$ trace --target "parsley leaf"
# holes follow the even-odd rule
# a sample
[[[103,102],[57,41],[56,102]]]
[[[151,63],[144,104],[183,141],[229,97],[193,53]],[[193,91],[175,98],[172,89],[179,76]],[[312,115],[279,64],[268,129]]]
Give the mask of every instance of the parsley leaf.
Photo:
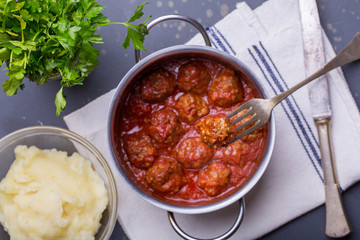
[[[132,43],[135,49],[143,49],[144,35],[148,34],[146,25],[150,15],[140,25],[133,22],[144,16],[143,7],[147,2],[137,6],[133,15],[127,22],[112,22],[101,13],[105,8],[95,0],[0,0],[0,66],[5,62],[7,66],[5,70],[8,77],[2,84],[2,89],[9,96],[17,94],[18,89],[24,89],[23,79],[27,77],[30,82],[34,82],[38,85],[44,84],[50,79],[55,76],[61,75],[60,88],[55,98],[56,113],[58,117],[66,105],[64,87],[71,87],[77,85],[82,85],[84,80],[98,64],[99,51],[92,44],[103,44],[101,35],[95,34],[97,27],[113,24],[121,24],[127,28],[127,33],[123,43],[125,49]]]
[[[57,116],[59,116],[61,112],[61,110],[65,108],[66,106],[66,102],[65,98],[66,98],[65,94],[63,92],[63,88],[62,86],[56,95],[55,102],[56,108],[56,112]]]
[[[148,30],[146,26],[147,21],[148,21],[151,16],[152,15],[148,15],[148,17],[141,23],[137,25],[131,24],[131,22],[133,22],[138,19],[139,19],[143,16],[143,12],[142,12],[144,5],[148,4],[148,2],[145,2],[137,7],[133,15],[127,22],[121,23],[116,23],[118,24],[122,24],[126,26],[127,28],[127,34],[124,41],[122,45],[125,49],[130,46],[130,40],[133,44],[135,49],[146,50],[143,45],[144,39],[144,35],[148,35]]]

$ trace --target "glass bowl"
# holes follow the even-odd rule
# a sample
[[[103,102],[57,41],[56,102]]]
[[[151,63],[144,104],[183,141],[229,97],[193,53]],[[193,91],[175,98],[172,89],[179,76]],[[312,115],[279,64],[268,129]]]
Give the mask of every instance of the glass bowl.
[[[52,149],[54,148],[61,151],[66,151],[70,155],[75,152],[79,153],[91,162],[93,168],[100,176],[103,180],[108,193],[109,202],[107,207],[102,214],[101,225],[95,236],[96,240],[102,240],[109,239],[115,226],[118,200],[115,181],[112,173],[106,161],[98,150],[84,138],[70,131],[61,128],[48,126],[37,126],[20,129],[0,139],[0,181],[4,178],[15,158],[14,150],[17,145],[35,146],[41,149]],[[0,224],[0,239],[9,239],[9,235]]]

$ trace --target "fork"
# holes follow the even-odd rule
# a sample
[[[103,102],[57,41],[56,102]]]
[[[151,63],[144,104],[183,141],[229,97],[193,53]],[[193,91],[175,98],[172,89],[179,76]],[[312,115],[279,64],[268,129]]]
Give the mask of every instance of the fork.
[[[225,145],[227,145],[243,137],[265,125],[270,118],[273,108],[284,99],[297,90],[315,79],[336,68],[346,64],[360,59],[360,33],[358,32],[349,43],[345,46],[343,50],[336,55],[335,57],[319,70],[291,88],[269,99],[265,99],[255,98],[248,101],[228,115],[226,117],[230,119],[239,113],[245,112],[231,122],[234,125],[243,120],[244,120],[236,129],[234,138]],[[243,129],[251,124],[253,124],[245,130]],[[241,132],[237,134],[240,130]]]

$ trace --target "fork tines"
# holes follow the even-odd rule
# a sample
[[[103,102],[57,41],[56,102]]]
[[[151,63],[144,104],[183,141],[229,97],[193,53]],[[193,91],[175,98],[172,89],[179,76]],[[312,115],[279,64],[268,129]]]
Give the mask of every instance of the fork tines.
[[[236,109],[231,113],[226,116],[226,117],[230,119],[235,116],[237,117],[233,120],[232,119],[232,124],[234,125],[245,119],[245,121],[238,126],[236,128],[234,139],[230,141],[225,145],[227,145],[240,139],[259,128],[258,124],[260,123],[260,120],[255,118],[256,117],[256,113],[253,108],[249,103],[250,102],[246,102],[238,108]],[[254,122],[254,125],[240,133],[236,135],[239,131],[243,129]],[[240,113],[241,115],[237,116],[236,115]],[[250,116],[249,120],[245,118],[249,117]],[[244,113],[240,112],[244,111]]]

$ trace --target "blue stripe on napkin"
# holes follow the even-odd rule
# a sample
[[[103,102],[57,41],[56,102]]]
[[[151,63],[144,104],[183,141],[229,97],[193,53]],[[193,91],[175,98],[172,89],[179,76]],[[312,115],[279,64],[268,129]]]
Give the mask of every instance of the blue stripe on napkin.
[[[232,47],[222,33],[214,26],[212,27],[214,30],[214,31],[220,38],[221,39],[223,40],[225,44],[234,56],[235,54],[236,56],[236,53]]]
[[[213,26],[206,29],[208,34],[210,34],[210,39],[213,44],[214,47],[218,49],[220,49],[229,54],[236,55],[236,53],[232,47],[221,32],[214,26]]]
[[[320,152],[318,143],[312,130],[311,129],[309,124],[293,96],[289,96],[289,97],[285,99],[281,103],[283,109],[285,113],[289,119],[293,128],[299,139],[302,145],[317,173],[321,181],[324,183],[322,174]],[[278,69],[267,51],[261,42],[258,43],[261,46],[253,45],[252,48],[247,50],[263,74],[266,80],[275,94],[282,92],[288,88],[287,84],[282,77]],[[255,53],[254,55],[253,50]]]

